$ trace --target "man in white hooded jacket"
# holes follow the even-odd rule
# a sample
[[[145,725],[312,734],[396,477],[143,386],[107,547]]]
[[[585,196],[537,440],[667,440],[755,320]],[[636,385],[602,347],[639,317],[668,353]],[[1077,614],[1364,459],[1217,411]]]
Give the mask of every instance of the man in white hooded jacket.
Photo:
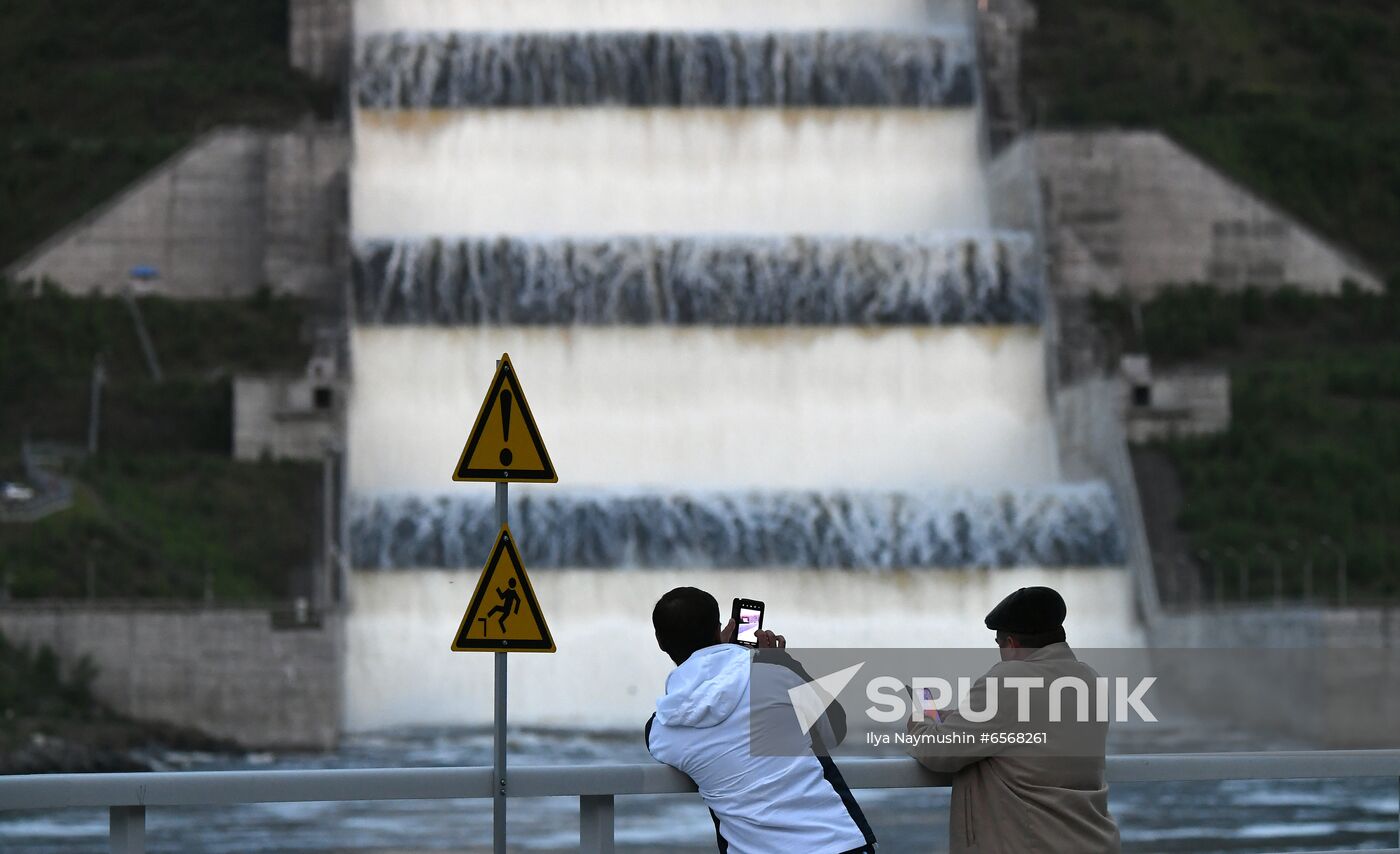
[[[720,854],[847,854],[874,851],[875,837],[837,768],[820,747],[839,743],[845,728],[844,714],[835,702],[807,735],[803,733],[786,690],[811,680],[782,649],[786,640],[768,631],[759,632],[760,651],[752,666],[776,669],[764,675],[757,699],[751,692],[751,651],[728,642],[733,626],[720,627],[718,601],[694,587],[679,587],[665,594],[654,607],[653,622],[658,643],[677,665],[667,679],[666,690],[646,728],[647,747],[654,758],[679,769],[695,782],[714,819]],[[766,755],[754,755],[750,748],[751,707],[762,709]]]

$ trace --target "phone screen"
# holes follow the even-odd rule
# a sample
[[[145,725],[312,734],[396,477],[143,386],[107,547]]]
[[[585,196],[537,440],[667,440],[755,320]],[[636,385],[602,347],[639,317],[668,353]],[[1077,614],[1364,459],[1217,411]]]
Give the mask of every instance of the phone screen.
[[[738,643],[752,646],[757,644],[756,634],[761,627],[762,619],[762,609],[744,605],[739,607],[734,639]]]
[[[930,718],[937,722],[941,723],[941,716],[937,709],[930,705],[933,700],[932,689],[925,687],[922,692],[925,703],[925,717]]]

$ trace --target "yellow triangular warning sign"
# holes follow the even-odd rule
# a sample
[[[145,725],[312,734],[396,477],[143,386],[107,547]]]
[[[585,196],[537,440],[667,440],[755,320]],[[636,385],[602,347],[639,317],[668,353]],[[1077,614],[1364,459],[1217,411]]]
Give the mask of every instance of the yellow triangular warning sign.
[[[529,482],[559,482],[507,353],[503,355],[453,475],[453,481]]]
[[[503,525],[452,644],[452,651],[554,652],[556,648],[507,524]]]

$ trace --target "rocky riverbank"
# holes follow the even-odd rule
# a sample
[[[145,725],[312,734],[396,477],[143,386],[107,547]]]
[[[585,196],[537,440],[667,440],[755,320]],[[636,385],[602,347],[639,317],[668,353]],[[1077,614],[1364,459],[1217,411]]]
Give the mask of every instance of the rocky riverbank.
[[[113,716],[98,719],[68,720],[16,718],[0,722],[0,775],[17,774],[117,772],[161,770],[180,763],[172,761],[172,755],[195,753],[229,753],[237,751],[237,746],[192,730],[155,723],[132,721]]]
[[[172,754],[233,752],[237,746],[188,728],[133,720],[118,714],[93,697],[90,686],[97,673],[86,659],[68,668],[62,668],[52,650],[12,644],[0,633],[0,775],[19,774],[142,771],[170,767]]]

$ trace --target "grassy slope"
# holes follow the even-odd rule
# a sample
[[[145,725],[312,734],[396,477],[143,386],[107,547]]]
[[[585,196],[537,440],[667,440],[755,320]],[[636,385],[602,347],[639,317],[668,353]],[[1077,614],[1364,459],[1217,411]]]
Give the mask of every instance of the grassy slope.
[[[16,597],[85,595],[89,559],[94,567],[99,597],[200,597],[207,570],[219,600],[252,600],[287,596],[291,573],[307,566],[315,552],[319,506],[319,468],[313,464],[235,463],[229,459],[231,420],[229,375],[235,371],[300,370],[309,354],[300,336],[304,306],[295,301],[262,297],[242,301],[181,303],[157,299],[143,300],[143,311],[168,378],[161,385],[149,380],[127,309],[117,300],[49,293],[31,298],[0,282],[0,473],[14,475],[19,444],[26,432],[35,439],[83,443],[86,433],[89,376],[94,353],[104,352],[109,379],[104,395],[101,453],[72,471],[79,483],[76,507],[33,524],[0,526],[0,573],[8,573]]]
[[[1223,295],[1201,287],[1168,291],[1143,307],[1143,334],[1134,333],[1127,304],[1103,299],[1095,305],[1099,319],[1126,347],[1147,349],[1159,366],[1185,360],[1226,366],[1231,372],[1233,421],[1229,432],[1218,437],[1173,441],[1164,446],[1181,478],[1185,498],[1178,521],[1195,549],[1206,549],[1221,569],[1248,562],[1257,567],[1256,579],[1268,579],[1272,564],[1260,547],[1285,558],[1291,592],[1301,591],[1300,561],[1291,555],[1312,555],[1321,589],[1333,590],[1337,560],[1320,539],[1327,536],[1345,547],[1352,598],[1395,598],[1400,595],[1400,294],[1369,296],[1354,293],[1338,298],[1305,296],[1293,291]],[[1271,585],[1259,584],[1259,595],[1271,595]]]
[[[332,101],[330,93],[292,73],[286,63],[287,0],[144,0],[116,3],[105,0],[0,0],[0,67],[6,71],[0,91],[0,265],[5,264],[124,187],[206,129],[221,123],[281,123],[313,110],[323,112]]]
[[[1394,237],[1400,218],[1400,81],[1400,3],[1385,0],[1038,0],[1039,24],[1028,40],[1025,74],[1031,102],[1042,123],[1056,125],[1113,125],[1160,128],[1226,172],[1376,264],[1386,276],[1400,272],[1400,243]]]

